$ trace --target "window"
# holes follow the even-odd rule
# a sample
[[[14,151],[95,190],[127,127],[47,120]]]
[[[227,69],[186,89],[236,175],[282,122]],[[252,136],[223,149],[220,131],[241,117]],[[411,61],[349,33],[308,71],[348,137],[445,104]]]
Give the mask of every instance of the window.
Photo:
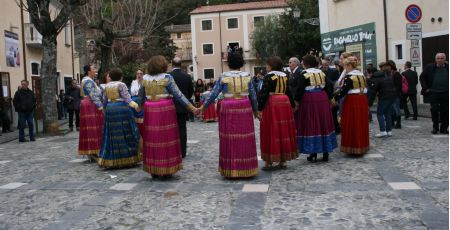
[[[396,59],[400,60],[403,59],[403,49],[402,44],[397,44],[396,46],[395,44],[396,55]]]
[[[254,26],[256,26],[261,25],[264,21],[264,16],[255,16],[254,19]]]
[[[203,55],[212,55],[214,54],[213,49],[213,44],[203,44]]]
[[[71,26],[70,22],[68,22],[65,27],[64,30],[64,36],[65,44],[66,46],[70,46],[71,44]]]
[[[201,21],[202,25],[202,31],[212,31],[212,20],[203,20]]]
[[[40,64],[38,63],[31,63],[31,75],[39,76],[40,74],[39,75]]]
[[[228,29],[238,29],[238,18],[228,18],[227,21],[228,25]]]
[[[177,33],[177,39],[180,39],[181,37],[181,33]]]
[[[214,79],[214,69],[204,69],[204,78],[207,79]]]

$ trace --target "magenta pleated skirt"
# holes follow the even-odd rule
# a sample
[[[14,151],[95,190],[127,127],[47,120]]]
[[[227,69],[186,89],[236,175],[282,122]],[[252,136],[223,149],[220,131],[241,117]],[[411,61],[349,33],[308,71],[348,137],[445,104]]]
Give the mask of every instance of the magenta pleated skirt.
[[[153,175],[163,176],[166,175],[171,175],[182,169],[181,147],[176,116],[176,110],[172,99],[163,99],[158,101],[146,101],[144,105],[144,121],[143,144],[143,170]]]
[[[254,125],[252,109],[249,99],[247,98],[237,99],[232,98],[228,99],[224,99],[221,104],[219,120],[220,154],[219,159],[219,171],[222,176],[231,178],[234,177],[251,177],[258,174],[258,165]]]
[[[102,133],[103,125],[104,121],[103,112],[99,110],[93,102],[87,97],[86,97],[80,101],[80,123],[79,140],[79,144],[78,149],[79,155],[90,155],[97,156],[100,150],[102,142]]]

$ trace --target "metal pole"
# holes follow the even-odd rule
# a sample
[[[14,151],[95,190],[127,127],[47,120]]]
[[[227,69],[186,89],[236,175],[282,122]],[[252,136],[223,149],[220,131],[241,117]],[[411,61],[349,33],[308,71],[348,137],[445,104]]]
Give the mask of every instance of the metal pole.
[[[383,0],[384,22],[385,38],[385,50],[386,60],[390,59],[389,58],[389,54],[388,49],[389,51],[388,44],[388,28],[387,17],[386,0]]]
[[[27,80],[27,67],[25,51],[25,45],[26,47],[25,38],[25,31],[24,26],[25,28],[24,20],[23,7],[24,9],[23,0],[20,0],[20,6],[21,24],[22,42],[22,54],[24,73],[24,80]]]

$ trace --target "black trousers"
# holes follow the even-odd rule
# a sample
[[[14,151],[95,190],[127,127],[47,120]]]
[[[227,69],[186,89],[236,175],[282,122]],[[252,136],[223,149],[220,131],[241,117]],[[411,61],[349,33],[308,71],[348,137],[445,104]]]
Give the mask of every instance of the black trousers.
[[[449,94],[450,93],[447,92],[443,93],[431,93],[430,97],[431,109],[432,119],[433,125],[433,129],[439,130],[442,132],[447,131],[449,125],[448,121],[449,117]]]
[[[188,114],[186,113],[177,113],[177,120],[179,132],[181,147],[182,153],[182,155],[183,159],[186,155],[187,141],[187,133],[186,122],[188,118]]]
[[[415,117],[415,119],[418,115],[417,104],[417,95],[415,94],[405,94],[407,95],[402,95],[402,101],[401,103],[403,107],[405,115],[405,117],[410,117],[411,114],[410,114],[407,103],[408,102],[408,98],[411,103],[412,108],[413,112],[413,117]]]
[[[69,127],[73,128],[73,123],[74,113],[75,115],[75,124],[78,129],[79,127],[80,120],[79,116],[79,112],[80,114],[79,110],[69,110],[71,109],[68,110],[69,116]]]

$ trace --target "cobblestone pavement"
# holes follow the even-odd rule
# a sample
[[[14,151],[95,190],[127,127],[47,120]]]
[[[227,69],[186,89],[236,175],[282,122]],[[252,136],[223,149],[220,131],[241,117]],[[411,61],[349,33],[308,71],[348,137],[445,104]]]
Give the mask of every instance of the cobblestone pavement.
[[[217,123],[188,123],[188,155],[184,162],[184,169],[167,181],[154,180],[139,167],[119,170],[103,170],[77,155],[77,132],[63,136],[40,138],[36,142],[20,144],[16,141],[0,145],[0,229],[265,229],[444,229],[448,229],[448,135],[430,135],[431,120],[421,117],[418,121],[403,121],[403,130],[394,130],[394,137],[385,139],[373,139],[378,127],[376,123],[371,124],[371,149],[368,155],[360,158],[350,157],[336,151],[331,155],[328,163],[308,163],[303,155],[297,160],[289,162],[286,170],[267,172],[261,171],[256,178],[245,180],[225,180],[217,173],[218,157],[218,144]]]

